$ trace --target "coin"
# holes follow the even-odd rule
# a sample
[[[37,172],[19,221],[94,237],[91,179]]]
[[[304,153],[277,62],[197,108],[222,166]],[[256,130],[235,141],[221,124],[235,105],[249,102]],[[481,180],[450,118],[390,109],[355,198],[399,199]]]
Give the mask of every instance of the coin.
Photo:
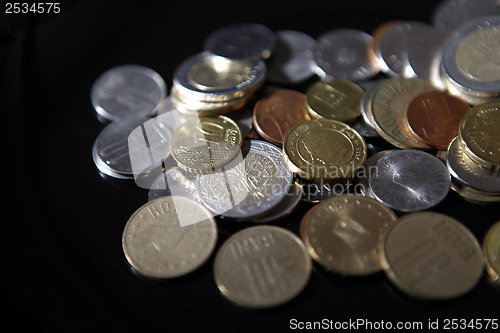
[[[123,232],[122,243],[124,253],[129,264],[138,272],[146,277],[162,279],[178,277],[189,273],[195,270],[205,263],[211,255],[215,247],[217,238],[217,227],[214,219],[208,210],[194,200],[179,196],[165,196],[149,202],[137,209],[128,221]]]
[[[265,96],[258,100],[254,107],[253,119],[257,132],[268,141],[278,145],[282,145],[284,136],[292,127],[301,122],[309,119],[306,107],[306,96],[297,91],[286,89],[279,89]]]
[[[368,55],[372,62],[375,62],[382,72],[388,72],[389,70],[382,56],[380,46],[380,41],[384,34],[388,31],[395,25],[402,22],[398,20],[392,20],[390,21],[384,22],[376,27],[371,34],[373,39],[371,44],[368,50]]]
[[[477,17],[489,15],[500,15],[500,7],[497,0],[484,0],[480,1],[474,0],[446,0],[444,1],[440,1],[433,11],[431,17],[431,21],[434,26],[445,31],[452,31],[459,27],[462,23]]]
[[[252,23],[237,23],[223,26],[212,32],[206,37],[203,43],[203,49],[222,57],[238,60],[250,60],[267,59],[271,54],[276,42],[276,35],[272,30],[262,24]]]
[[[315,118],[324,118],[336,120],[344,122],[351,122],[360,116],[362,107],[361,102],[364,94],[362,89],[356,84],[346,80],[337,79],[328,81],[319,81],[310,86],[306,93],[308,110],[310,115]]]
[[[487,270],[486,271],[491,279],[494,281],[499,281],[500,271],[500,220],[493,225],[489,228],[484,238],[483,245],[483,250],[485,265]]]
[[[459,297],[474,288],[482,276],[483,270],[483,258],[480,247],[474,235],[461,223],[446,215],[433,212],[420,212],[406,215],[398,219],[397,223],[390,229],[386,237],[383,248],[383,260],[386,275],[395,286],[405,293],[418,298],[439,300]]]
[[[375,132],[375,127],[377,126],[374,122],[372,115],[371,108],[372,99],[374,93],[378,88],[386,79],[381,79],[374,81],[366,81],[371,82],[363,87],[364,93],[362,98],[361,109],[361,113],[362,117],[366,124],[372,127]]]
[[[367,152],[365,141],[354,129],[343,123],[334,120],[326,119],[316,119],[303,122],[293,127],[285,136],[283,146],[283,150],[284,156],[291,170],[299,176],[308,180],[329,182],[352,178],[358,168],[362,166],[366,159]]]
[[[201,202],[214,213],[230,219],[248,220],[266,215],[284,199],[293,185],[291,172],[283,159],[281,150],[273,144],[258,140],[244,140],[241,149],[243,159],[236,159],[222,167],[220,171],[200,176],[197,180],[197,189]]]
[[[341,28],[328,31],[319,36],[314,51],[314,55],[317,65],[323,72],[323,77],[328,80],[332,78],[353,81],[358,81],[367,79],[376,75],[380,71],[376,63],[372,62],[368,55],[368,49],[372,42],[373,38],[368,34],[360,30],[347,28]]]
[[[264,225],[246,228],[234,234],[224,242],[215,257],[214,266],[214,277],[221,294],[234,303],[247,308],[267,308],[283,304],[291,300],[301,292],[309,280],[312,266],[311,260],[303,243],[295,234],[281,227]]]
[[[304,233],[304,242],[311,257],[325,268],[341,274],[359,276],[372,274],[381,270],[380,257],[380,251],[382,243],[388,228],[396,222],[396,215],[388,208],[374,199],[355,195],[343,195],[330,198],[322,202],[310,214],[305,222]]]
[[[193,173],[204,173],[213,172],[229,162],[239,154],[242,140],[240,130],[236,123],[227,117],[218,115],[212,117],[202,116],[188,120],[185,124],[176,131],[172,137],[171,144],[171,153],[173,157],[182,168]]]
[[[356,174],[357,182],[356,187],[360,192],[363,196],[367,196],[372,198],[376,198],[375,197],[370,188],[369,183],[369,179],[372,175],[378,171],[377,162],[383,157],[396,150],[384,150],[376,153],[369,157],[365,162],[362,168],[359,169]]]
[[[447,149],[451,141],[458,135],[460,122],[464,115],[471,107],[462,100],[443,91],[431,91],[419,95],[412,100],[408,106],[406,115],[407,121],[411,131],[417,139],[430,146],[440,149]]]
[[[478,190],[464,184],[454,178],[453,178],[451,182],[450,188],[455,192],[463,199],[467,202],[473,204],[477,205],[496,204],[500,203],[500,195],[495,192],[487,192]]]
[[[397,150],[379,159],[377,163],[377,171],[369,177],[369,185],[373,193],[378,200],[395,210],[405,212],[409,212],[428,209],[438,204],[445,198],[449,191],[451,179],[450,174],[446,166],[436,157],[428,153],[416,150]]]
[[[405,115],[407,107],[414,98],[424,92],[435,90],[435,88],[427,81],[417,78],[406,79],[397,77],[389,79],[380,84],[373,94],[371,107],[366,111],[371,123],[376,125],[375,130],[388,142],[397,147],[405,149],[410,148],[429,148],[429,146],[422,143],[412,136],[406,124],[406,119]]]
[[[483,166],[497,171],[500,170],[500,102],[494,102],[479,105],[474,107],[468,111],[461,121],[459,129],[459,134],[462,146],[466,154],[477,163]]]

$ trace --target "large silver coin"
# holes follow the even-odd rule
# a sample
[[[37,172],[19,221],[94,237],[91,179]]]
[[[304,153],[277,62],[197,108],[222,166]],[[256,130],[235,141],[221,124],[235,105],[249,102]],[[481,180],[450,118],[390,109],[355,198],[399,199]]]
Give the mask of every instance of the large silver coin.
[[[94,108],[98,115],[106,120],[111,121],[130,116],[150,115],[158,106],[166,95],[167,89],[163,78],[155,71],[147,67],[139,65],[122,65],[107,70],[98,77],[92,86],[91,91],[91,101]]]
[[[273,144],[259,140],[244,140],[241,149],[243,159],[236,159],[222,167],[220,171],[202,175],[198,178],[197,187],[201,202],[213,212],[226,218],[244,220],[251,219],[269,213],[287,194],[287,190],[291,187],[293,176],[283,159],[281,150]]]
[[[314,38],[302,32],[293,30],[281,30],[276,32],[277,38],[276,46],[271,57],[267,62],[267,69],[266,78],[270,81],[279,84],[298,84],[308,79],[314,75],[316,67],[316,63],[314,59],[313,50],[317,42]]]
[[[215,220],[209,211],[200,204],[188,198],[179,196],[165,196],[149,202],[142,206],[130,217],[123,232],[122,243],[123,250],[127,260],[134,270],[147,277],[161,279],[178,277],[190,273],[204,264],[211,255],[215,247],[217,238],[217,228]]]
[[[283,304],[297,296],[303,289],[309,280],[312,267],[312,262],[302,241],[292,232],[280,227],[263,225],[244,229],[236,233],[224,242],[215,257],[214,266],[214,278],[221,293],[231,301],[241,306],[249,308],[267,308]]]
[[[369,185],[374,195],[378,200],[397,211],[408,212],[423,210],[431,208],[441,202],[449,192],[451,180],[450,174],[446,166],[436,157],[428,153],[416,150],[397,150],[381,158],[377,163],[377,172],[369,177]]]
[[[434,26],[445,31],[451,31],[455,29],[464,22],[477,17],[491,15],[500,15],[500,3],[496,0],[442,0],[434,9],[431,17],[431,21]]]
[[[343,79],[353,81],[363,80],[371,77],[377,74],[379,69],[374,62],[369,59],[367,50],[372,43],[373,37],[361,30],[347,29],[336,29],[327,32],[318,37],[318,41],[314,51],[316,63],[323,73],[318,73],[326,79]]]
[[[235,60],[250,60],[267,59],[271,54],[276,42],[276,35],[272,30],[262,24],[252,23],[237,23],[222,27],[210,33],[205,39],[203,45],[203,49],[216,55]]]

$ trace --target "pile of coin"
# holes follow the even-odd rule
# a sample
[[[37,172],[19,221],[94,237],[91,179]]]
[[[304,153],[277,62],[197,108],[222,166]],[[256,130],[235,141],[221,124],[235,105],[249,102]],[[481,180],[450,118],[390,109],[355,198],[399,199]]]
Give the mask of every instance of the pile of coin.
[[[241,23],[223,27],[206,36],[202,52],[188,58],[176,67],[169,96],[156,72],[139,66],[112,69],[97,79],[90,94],[98,117],[109,122],[96,139],[92,151],[95,164],[102,175],[120,179],[135,179],[136,185],[148,189],[148,202],[131,216],[123,232],[123,250],[132,270],[151,278],[170,278],[187,274],[202,266],[215,251],[214,276],[221,294],[243,307],[260,308],[280,305],[298,295],[308,282],[313,260],[325,269],[342,275],[368,275],[383,270],[397,288],[415,297],[445,299],[459,296],[475,287],[483,271],[482,250],[472,234],[458,221],[444,215],[425,211],[439,205],[452,189],[472,203],[500,202],[499,156],[500,106],[494,52],[498,42],[499,16],[475,19],[493,4],[480,5],[480,10],[462,13],[464,25],[447,24],[442,12],[453,1],[447,1],[435,12],[433,24],[414,21],[393,21],[379,26],[372,35],[353,29],[335,29],[324,33],[317,40],[303,33],[290,30],[274,31],[257,23]],[[284,227],[266,225],[289,217],[302,200],[316,204],[302,218],[299,238]],[[242,228],[216,249],[218,221],[240,224]],[[317,79],[303,92],[289,87],[309,79],[316,73]],[[486,69],[478,65],[480,60],[468,56],[473,48],[483,50]],[[369,140],[381,138],[392,148],[379,151]],[[487,255],[488,270],[498,272],[498,257]],[[461,278],[449,285],[450,274],[459,271]],[[467,79],[462,81],[451,68],[456,66]],[[476,32],[487,22],[492,26],[483,34]],[[446,164],[434,155],[446,151]],[[427,276],[420,267],[436,267]],[[265,81],[287,86],[265,87]],[[494,230],[485,243],[498,238]]]

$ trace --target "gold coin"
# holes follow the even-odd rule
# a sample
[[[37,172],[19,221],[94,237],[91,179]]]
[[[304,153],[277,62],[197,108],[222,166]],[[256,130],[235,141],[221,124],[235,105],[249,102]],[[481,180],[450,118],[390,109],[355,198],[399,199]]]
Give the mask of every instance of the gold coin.
[[[354,83],[346,80],[338,79],[327,81],[320,81],[313,84],[306,92],[307,100],[306,100],[309,113],[312,118],[325,118],[345,122],[350,122],[361,116],[362,100],[364,93],[360,87]]]
[[[239,154],[242,141],[240,129],[234,121],[224,116],[218,116],[208,117],[203,116],[190,119],[174,133],[171,143],[171,154],[181,168],[194,173],[207,173],[215,171],[225,165]]]
[[[493,102],[484,104],[478,105],[469,110],[462,119],[460,124],[459,133],[460,141],[466,153],[472,160],[486,168],[496,170],[500,170],[500,102]]]
[[[494,281],[499,282],[500,280],[500,221],[491,226],[487,232],[483,242],[483,249],[486,271],[490,278]]]
[[[338,121],[326,119],[315,119],[302,122],[294,126],[285,136],[283,146],[284,157],[292,171],[301,177],[309,180],[320,181],[335,181],[341,179],[352,178],[357,170],[363,165],[366,159],[367,153],[366,143],[359,133],[347,125]]]
[[[325,268],[342,274],[359,276],[372,274],[382,270],[380,258],[380,251],[386,234],[389,228],[396,222],[397,218],[394,212],[374,199],[356,195],[342,195],[327,199],[308,212],[301,230],[305,244],[311,257]]]
[[[366,110],[370,123],[374,124],[376,132],[394,146],[404,149],[418,148],[419,149],[428,149],[430,147],[414,138],[406,124],[406,110],[411,101],[420,94],[428,91],[437,90],[430,82],[419,78],[413,78],[409,79],[397,77],[387,80],[380,84],[373,94],[372,99],[371,107]]]

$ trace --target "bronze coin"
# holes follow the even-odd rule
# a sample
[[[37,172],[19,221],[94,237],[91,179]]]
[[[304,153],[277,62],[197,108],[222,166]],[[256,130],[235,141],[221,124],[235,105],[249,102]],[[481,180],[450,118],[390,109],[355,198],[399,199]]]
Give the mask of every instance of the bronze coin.
[[[266,140],[277,145],[282,145],[285,134],[294,126],[309,119],[308,113],[306,107],[306,96],[297,91],[286,89],[279,89],[259,99],[254,108],[254,113],[253,117],[255,128],[260,135]]]
[[[459,133],[459,125],[461,120],[470,107],[467,103],[462,100],[443,91],[429,91],[419,95],[412,100],[407,109],[407,123],[409,128],[416,138],[426,144],[439,149],[447,149],[450,143]]]

